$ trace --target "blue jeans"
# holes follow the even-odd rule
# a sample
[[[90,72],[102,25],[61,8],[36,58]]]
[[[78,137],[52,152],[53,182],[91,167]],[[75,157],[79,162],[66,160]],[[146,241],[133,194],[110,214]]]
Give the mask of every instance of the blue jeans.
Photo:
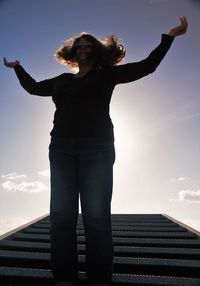
[[[86,255],[86,261],[85,268],[87,275],[88,283],[110,283],[112,279],[113,265],[113,246],[111,220],[111,205],[113,181],[113,166],[115,159],[115,152],[114,143],[95,138],[58,138],[52,137],[49,147],[49,154],[51,174],[51,191],[50,214],[50,233],[51,255],[51,262],[53,275],[56,282],[63,281],[68,281],[77,282],[78,278],[78,262],[77,239],[76,229],[79,210],[79,193],[80,199],[83,223],[85,231]]]

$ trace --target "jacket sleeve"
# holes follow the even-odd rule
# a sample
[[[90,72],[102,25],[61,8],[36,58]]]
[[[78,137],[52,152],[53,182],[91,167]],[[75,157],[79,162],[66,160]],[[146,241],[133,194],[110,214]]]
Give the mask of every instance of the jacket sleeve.
[[[17,64],[14,69],[17,76],[22,87],[29,93],[33,95],[44,96],[51,96],[52,91],[54,87],[56,81],[59,77],[60,76],[49,79],[37,82],[27,73],[21,65]]]
[[[109,75],[108,75],[114,83],[114,84],[127,83],[141,78],[149,74],[154,72],[158,66],[165,56],[170,47],[172,43],[174,38],[169,35],[165,34],[162,34],[162,36],[160,44],[151,52],[147,58],[141,61],[132,63],[125,64],[117,66],[113,66],[109,68]]]

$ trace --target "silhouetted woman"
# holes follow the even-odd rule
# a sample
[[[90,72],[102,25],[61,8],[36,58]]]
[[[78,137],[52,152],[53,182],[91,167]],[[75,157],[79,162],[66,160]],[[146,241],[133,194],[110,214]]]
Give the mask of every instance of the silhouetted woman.
[[[155,71],[171,46],[174,37],[184,34],[187,28],[187,19],[183,17],[179,26],[175,27],[167,34],[162,35],[161,43],[150,54],[147,58],[139,62],[117,65],[125,55],[125,50],[115,36],[111,36],[102,41],[89,34],[83,33],[66,41],[56,52],[56,59],[71,68],[78,68],[78,73],[64,73],[53,78],[37,82],[24,70],[19,61],[9,62],[4,58],[4,63],[7,67],[14,68],[22,87],[31,94],[42,96],[51,96],[56,108],[51,136],[51,141],[49,147],[49,154],[51,174],[50,232],[52,270],[56,285],[75,285],[78,281],[78,262],[76,226],[77,226],[79,194],[81,203],[82,216],[85,233],[86,255],[86,270],[89,285],[110,285],[112,280],[113,264],[113,245],[111,223],[111,204],[113,180],[113,167],[115,156],[113,126],[109,114],[109,106],[114,87],[119,84],[135,81]]]

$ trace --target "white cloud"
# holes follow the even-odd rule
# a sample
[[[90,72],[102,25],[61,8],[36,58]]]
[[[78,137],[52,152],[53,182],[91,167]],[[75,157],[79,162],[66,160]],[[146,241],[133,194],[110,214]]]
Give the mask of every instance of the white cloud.
[[[5,175],[1,175],[1,178],[9,180],[23,179],[27,177],[25,174],[17,175],[17,173],[15,172],[11,172],[13,173],[9,173]]]
[[[47,190],[47,188],[43,183],[38,181],[28,182],[24,182],[18,183],[18,184],[11,181],[6,181],[2,183],[3,190],[4,189],[11,192],[15,191],[18,192],[36,193],[41,192],[45,190]]]
[[[195,191],[189,190],[181,190],[179,193],[179,200],[182,201],[186,201],[192,203],[200,203],[200,190]]]
[[[16,217],[14,218],[2,220],[0,220],[0,235],[4,235],[3,234],[16,228],[29,222],[27,221],[29,220],[22,219],[24,218]]]
[[[190,203],[200,203],[200,190],[195,191],[191,190],[180,190],[178,194],[178,198],[176,199],[170,199],[170,201],[189,202]]]
[[[45,177],[49,177],[50,175],[50,170],[42,170],[44,171],[40,171],[37,173],[41,176]]]
[[[176,178],[172,178],[171,177],[170,182],[179,182],[184,181],[187,179],[184,177],[180,177]]]
[[[176,180],[181,181],[185,181],[187,179],[184,177],[180,177]]]

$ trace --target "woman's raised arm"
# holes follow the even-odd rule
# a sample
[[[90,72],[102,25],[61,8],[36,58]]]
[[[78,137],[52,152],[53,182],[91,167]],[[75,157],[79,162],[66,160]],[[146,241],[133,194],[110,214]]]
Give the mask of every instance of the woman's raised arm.
[[[21,63],[17,60],[12,62],[8,62],[6,58],[4,56],[4,64],[5,66],[10,68],[14,68],[16,74],[22,87],[29,93],[33,95],[46,96],[51,96],[55,83],[60,76],[55,77],[50,79],[47,79],[42,81],[36,82],[24,69],[20,64]]]
[[[3,61],[5,66],[11,68],[13,68],[17,65],[15,64],[19,64],[21,63],[17,60],[12,62],[8,62],[6,58],[4,56]]]
[[[168,34],[162,34],[162,36],[161,43],[151,52],[147,58],[141,61],[126,64],[117,66],[113,66],[109,68],[110,71],[108,75],[112,80],[115,84],[124,83],[125,83],[137,80],[149,74],[154,72],[161,62],[165,56],[171,45],[175,37],[186,33],[188,25],[187,19],[185,17],[181,17],[180,20],[181,20],[181,24],[180,25],[173,28],[172,28]]]

